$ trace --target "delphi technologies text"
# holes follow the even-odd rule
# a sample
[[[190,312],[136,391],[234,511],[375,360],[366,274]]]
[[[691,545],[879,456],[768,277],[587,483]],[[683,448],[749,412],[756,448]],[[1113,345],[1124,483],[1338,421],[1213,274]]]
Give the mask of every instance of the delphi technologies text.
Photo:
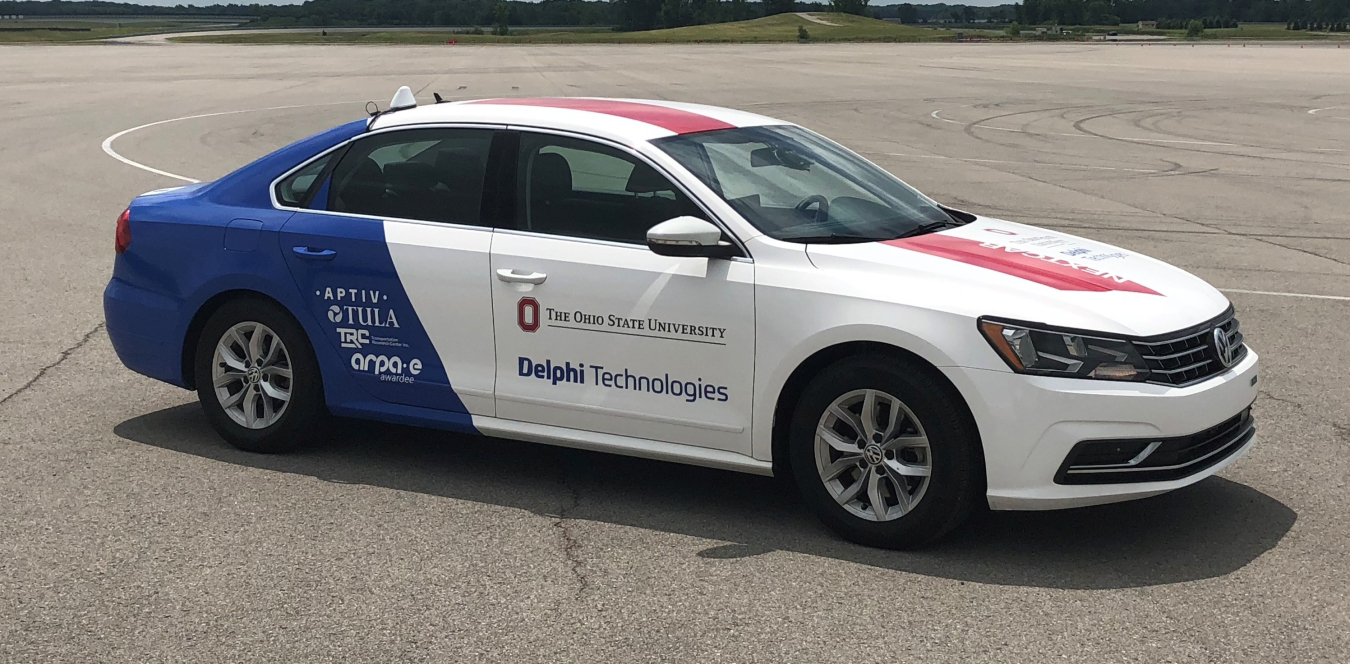
[[[637,391],[677,397],[691,403],[699,400],[725,402],[729,400],[727,387],[705,382],[702,377],[691,380],[672,378],[668,372],[658,376],[648,376],[634,373],[626,369],[611,371],[602,366],[567,362],[555,365],[549,360],[539,364],[527,357],[518,357],[518,377],[531,377],[549,382],[553,385],[566,384],[594,385],[612,389]]]

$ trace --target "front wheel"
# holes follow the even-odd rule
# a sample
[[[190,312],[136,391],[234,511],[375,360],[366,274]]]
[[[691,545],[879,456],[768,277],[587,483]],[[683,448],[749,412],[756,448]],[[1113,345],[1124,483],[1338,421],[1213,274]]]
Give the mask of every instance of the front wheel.
[[[229,443],[247,451],[268,453],[285,451],[317,437],[323,430],[326,418],[321,378],[312,348],[304,331],[284,309],[269,301],[246,298],[227,302],[209,318],[198,341],[195,374],[199,399],[213,427]]]
[[[850,357],[827,368],[809,383],[796,406],[789,435],[789,450],[794,477],[805,500],[823,522],[845,538],[864,545],[896,549],[914,548],[938,539],[962,523],[980,498],[978,437],[960,408],[953,404],[954,393],[913,363],[892,356]]]

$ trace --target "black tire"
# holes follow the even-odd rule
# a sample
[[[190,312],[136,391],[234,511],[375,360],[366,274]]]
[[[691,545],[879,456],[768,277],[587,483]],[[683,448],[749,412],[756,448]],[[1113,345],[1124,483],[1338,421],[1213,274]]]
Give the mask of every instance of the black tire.
[[[277,453],[287,451],[321,438],[325,434],[329,418],[325,403],[319,366],[307,335],[286,309],[268,299],[245,297],[226,302],[210,316],[198,338],[194,364],[198,397],[212,426],[231,445],[246,451],[261,453]],[[289,357],[290,379],[290,399],[275,422],[261,428],[250,428],[232,419],[223,406],[213,384],[213,366],[217,345],[228,331],[242,323],[258,323],[265,326],[281,341]]]
[[[926,369],[901,358],[875,355],[845,358],[826,368],[805,387],[792,416],[788,445],[793,474],[803,499],[826,525],[846,539],[863,545],[891,549],[909,549],[932,543],[960,525],[983,498],[983,473],[978,434],[951,387],[931,376]],[[919,420],[928,439],[930,473],[926,489],[911,511],[889,521],[871,521],[852,513],[836,500],[817,469],[816,432],[827,409],[838,399],[857,390],[879,390],[898,398]]]

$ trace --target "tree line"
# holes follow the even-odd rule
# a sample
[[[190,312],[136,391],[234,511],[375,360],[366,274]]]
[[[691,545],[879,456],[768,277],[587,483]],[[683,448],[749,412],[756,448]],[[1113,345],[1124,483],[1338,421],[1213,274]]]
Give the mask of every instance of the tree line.
[[[1200,21],[1207,27],[1231,27],[1240,22],[1315,23],[1328,25],[1343,23],[1350,17],[1350,0],[1024,0],[1016,8],[1016,20],[1023,25],[1051,24],[1068,25],[1113,25],[1142,21],[1160,21],[1159,27],[1167,26],[1186,27],[1192,19]]]
[[[186,15],[217,16],[254,16],[257,5],[219,4],[207,6],[179,5],[175,7],[146,5],[95,0],[87,1],[47,0],[0,0],[0,15],[19,15],[27,17],[73,16]]]
[[[162,15],[251,16],[251,25],[274,26],[612,26],[622,30],[642,30],[751,19],[793,11],[839,11],[911,23],[961,23],[1017,21],[1020,25],[1113,25],[1154,19],[1162,25],[1184,27],[1197,20],[1207,27],[1226,27],[1241,22],[1283,22],[1292,29],[1342,29],[1350,19],[1350,0],[1023,0],[1022,4],[983,7],[955,4],[900,4],[869,6],[869,0],[832,0],[810,3],[787,0],[544,0],[537,2],[507,0],[309,0],[300,5],[219,4],[206,6],[182,5],[167,7],[102,1],[36,0],[0,0],[0,14],[35,16],[89,15]]]

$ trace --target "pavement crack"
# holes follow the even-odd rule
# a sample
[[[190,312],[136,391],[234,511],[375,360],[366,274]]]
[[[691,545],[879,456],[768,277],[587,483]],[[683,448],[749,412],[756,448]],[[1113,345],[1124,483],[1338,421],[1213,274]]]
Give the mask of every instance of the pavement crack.
[[[580,504],[580,492],[568,479],[564,468],[560,481],[571,499],[559,509],[552,527],[558,531],[560,549],[577,584],[576,598],[580,600],[589,588],[589,579],[581,555],[581,546],[576,536],[573,520],[568,517]]]
[[[1323,422],[1330,426],[1339,438],[1346,442],[1350,442],[1350,427],[1327,417],[1313,410],[1308,409],[1305,405],[1294,400],[1278,396],[1264,390],[1259,390],[1258,395],[1263,396],[1271,400],[1294,407],[1312,419]]]
[[[57,367],[67,360],[72,354],[90,341],[96,333],[104,329],[106,323],[99,323],[73,345],[61,351],[56,360],[40,368],[38,372],[24,384],[9,394],[0,399],[0,406],[29,390],[51,370]]]
[[[1232,231],[1224,227],[1195,220],[1175,215],[1164,215],[1226,234],[1238,237],[1245,237],[1261,243],[1319,258],[1343,265],[1350,265],[1344,261],[1308,250],[1279,243],[1262,236],[1254,235],[1246,235]]]

